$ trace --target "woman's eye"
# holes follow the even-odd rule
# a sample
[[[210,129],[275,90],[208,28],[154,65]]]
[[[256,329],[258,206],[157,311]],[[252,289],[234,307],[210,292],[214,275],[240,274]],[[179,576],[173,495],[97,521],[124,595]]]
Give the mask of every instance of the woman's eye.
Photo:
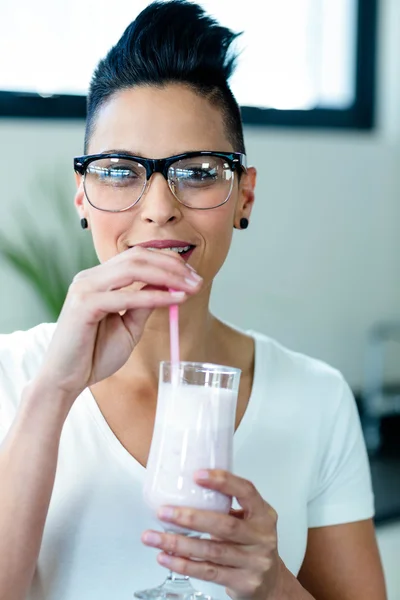
[[[111,183],[116,185],[136,181],[142,176],[138,169],[134,166],[126,165],[110,165],[112,166],[93,164],[88,167],[87,174],[97,179],[98,182]]]
[[[198,181],[210,181],[216,179],[217,173],[215,169],[192,168],[186,170],[182,173],[183,179],[190,179]]]
[[[112,179],[117,181],[129,178],[134,178],[138,176],[133,169],[123,167],[119,168],[112,167],[114,168],[105,169],[103,176],[105,178]]]

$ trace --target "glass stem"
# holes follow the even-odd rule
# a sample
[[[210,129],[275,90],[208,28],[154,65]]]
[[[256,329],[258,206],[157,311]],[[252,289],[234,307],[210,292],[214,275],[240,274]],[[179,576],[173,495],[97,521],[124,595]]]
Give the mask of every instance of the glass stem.
[[[189,581],[189,577],[187,576],[178,575],[178,574],[171,571],[170,571],[167,579],[169,580],[167,581],[178,582],[185,582]]]

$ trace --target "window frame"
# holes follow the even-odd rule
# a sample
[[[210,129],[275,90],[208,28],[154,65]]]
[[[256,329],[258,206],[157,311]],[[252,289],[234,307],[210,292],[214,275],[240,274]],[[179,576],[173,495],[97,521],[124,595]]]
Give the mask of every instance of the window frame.
[[[327,109],[317,108],[309,110],[282,110],[245,106],[241,107],[243,121],[244,125],[257,126],[303,128],[373,129],[375,121],[376,68],[377,54],[378,10],[379,0],[357,0],[356,66],[355,73],[355,100],[353,105],[346,109]],[[86,115],[86,97],[75,95],[56,95],[49,97],[43,97],[38,94],[8,91],[0,91],[0,118],[22,118],[55,119],[84,119]]]

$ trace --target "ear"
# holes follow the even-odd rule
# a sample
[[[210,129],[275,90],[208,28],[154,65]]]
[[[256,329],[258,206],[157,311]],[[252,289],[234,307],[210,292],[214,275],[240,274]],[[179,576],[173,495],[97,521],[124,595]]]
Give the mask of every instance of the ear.
[[[239,186],[239,195],[235,213],[234,224],[235,228],[240,229],[240,220],[245,217],[249,220],[251,215],[255,199],[255,190],[257,174],[255,167],[250,167],[242,174]]]
[[[88,214],[87,207],[85,201],[85,193],[83,185],[83,179],[81,175],[75,172],[75,178],[77,189],[74,200],[75,207],[78,213],[80,219],[84,218],[88,218]]]

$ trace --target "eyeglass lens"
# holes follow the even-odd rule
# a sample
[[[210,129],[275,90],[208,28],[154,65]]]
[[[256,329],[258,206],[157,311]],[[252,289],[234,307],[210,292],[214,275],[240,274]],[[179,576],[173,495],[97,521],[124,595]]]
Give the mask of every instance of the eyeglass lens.
[[[179,202],[189,207],[203,209],[214,208],[223,204],[229,199],[232,189],[234,176],[230,166],[224,158],[213,156],[200,156],[184,158],[173,163],[168,169],[168,184],[171,191]],[[127,158],[105,158],[93,161],[88,165],[85,175],[84,184],[86,195],[90,203],[98,209],[110,211],[118,211],[126,209],[135,204],[141,197],[146,187],[147,177],[145,167],[137,161]]]

